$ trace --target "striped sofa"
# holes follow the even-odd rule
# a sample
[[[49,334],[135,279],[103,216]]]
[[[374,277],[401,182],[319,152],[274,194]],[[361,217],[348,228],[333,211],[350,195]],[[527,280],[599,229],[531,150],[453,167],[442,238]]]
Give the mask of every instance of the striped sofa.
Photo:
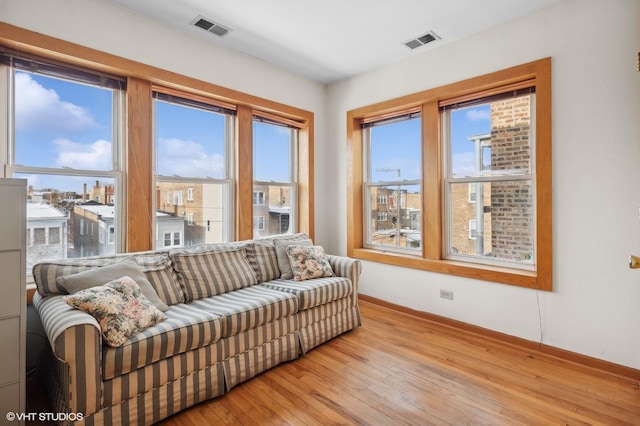
[[[301,281],[281,279],[275,244],[293,244],[309,238],[304,234],[291,235],[221,244],[211,244],[182,249],[121,254],[108,256],[43,262],[34,266],[33,273],[37,288],[34,305],[42,321],[51,349],[44,358],[40,374],[56,412],[72,413],[64,424],[110,425],[151,424],[202,401],[221,396],[233,387],[280,363],[295,359],[323,342],[360,325],[357,288],[361,267],[360,261],[345,257],[326,255],[335,276]],[[133,257],[162,301],[168,305],[167,319],[129,338],[121,347],[111,347],[103,341],[98,322],[89,313],[70,307],[63,299],[66,290],[57,278],[114,264]],[[218,275],[207,276],[201,272],[214,264]],[[210,282],[202,295],[198,282],[204,278]]]

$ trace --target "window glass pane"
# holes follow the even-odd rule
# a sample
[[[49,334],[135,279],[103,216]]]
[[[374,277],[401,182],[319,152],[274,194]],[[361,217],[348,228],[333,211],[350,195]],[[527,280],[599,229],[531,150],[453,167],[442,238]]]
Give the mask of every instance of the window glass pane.
[[[174,176],[198,178],[210,178],[223,179],[227,177],[225,154],[226,134],[225,115],[213,112],[161,101],[155,99],[156,174],[162,176]]]
[[[292,219],[295,215],[296,197],[295,174],[295,145],[297,141],[298,129],[260,121],[256,118],[253,123],[254,186],[253,191],[253,212],[254,220],[253,233],[255,238],[295,232]]]
[[[528,180],[507,181],[476,183],[454,183],[450,185],[450,229],[449,254],[456,255],[474,256],[480,259],[534,264],[533,191],[532,182]],[[470,201],[469,190],[475,186],[475,201]]]
[[[14,177],[28,179],[27,210],[27,228],[31,241],[28,242],[27,264],[29,272],[34,264],[42,261],[86,256],[103,255],[116,253],[116,205],[115,178],[16,173]],[[102,204],[95,201],[96,197],[107,202]]]
[[[370,129],[370,182],[406,180],[419,180],[421,176],[421,145],[422,141],[421,132],[421,119],[418,117],[410,119],[372,127]]]
[[[15,127],[15,164],[26,166],[109,171],[113,169],[113,157],[112,153],[113,131],[112,119],[113,105],[113,90],[73,82],[22,71],[14,71],[15,105],[14,111]]]
[[[530,173],[532,165],[532,104],[534,95],[519,96],[450,111],[450,146],[451,176],[456,177],[498,175],[520,173]]]
[[[369,223],[369,243],[374,245],[417,249],[421,247],[422,240],[421,227],[421,210],[422,196],[419,185],[399,185],[395,186],[373,186],[368,188],[371,209]]]
[[[253,210],[254,218],[259,217],[263,219],[258,220],[254,220],[254,238],[274,235],[292,233],[290,217],[292,208],[293,185],[277,185],[279,184],[260,185],[254,184],[254,203]]]
[[[282,126],[254,121],[253,127],[254,153],[254,180],[261,181],[292,182],[291,170],[292,152],[291,153],[293,133],[298,130]]]
[[[228,183],[193,183],[156,181],[156,199],[158,203],[156,215],[156,222],[158,229],[157,235],[161,236],[162,240],[156,241],[156,247],[171,246],[189,246],[199,244],[223,242],[227,240],[227,229],[226,225],[228,214],[227,204],[228,194]],[[192,189],[193,199],[190,203],[174,204],[174,198],[165,196],[169,193],[174,194],[188,191],[188,189]],[[185,235],[182,242],[181,235]]]

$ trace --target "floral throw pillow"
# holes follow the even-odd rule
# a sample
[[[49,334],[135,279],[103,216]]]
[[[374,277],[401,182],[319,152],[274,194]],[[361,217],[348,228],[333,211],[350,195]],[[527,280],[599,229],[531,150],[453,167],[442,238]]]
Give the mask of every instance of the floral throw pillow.
[[[158,309],[145,297],[137,283],[128,276],[123,276],[102,285],[89,288],[63,297],[66,303],[78,309],[84,310],[93,316],[99,323],[103,337],[106,343],[113,347],[121,346],[126,340],[149,327],[159,323],[167,318],[165,314]]]
[[[334,276],[334,273],[326,257],[324,250],[322,246],[309,246],[291,245],[285,248],[290,262],[294,281],[301,281],[315,278],[328,277]]]

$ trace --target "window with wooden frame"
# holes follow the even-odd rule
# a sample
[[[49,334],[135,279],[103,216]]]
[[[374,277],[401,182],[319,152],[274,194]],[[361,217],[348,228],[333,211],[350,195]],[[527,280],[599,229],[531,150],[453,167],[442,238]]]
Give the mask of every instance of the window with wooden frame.
[[[543,290],[552,290],[551,103],[551,59],[548,58],[347,112],[349,157],[348,184],[348,255],[366,260]],[[405,209],[415,205],[414,222],[398,220],[394,228],[394,235],[413,235],[418,242],[411,251],[406,244],[401,250],[371,243],[371,224],[380,217],[374,211],[375,198],[371,198],[372,170],[409,170],[397,153],[389,152],[384,160],[371,157],[371,123],[393,122],[408,113],[420,114],[420,145],[413,148],[414,156],[420,158],[417,200],[405,200]],[[399,129],[395,134],[396,146],[406,146],[407,135]],[[402,186],[406,181],[400,177],[394,184]]]
[[[280,234],[290,234],[296,232],[297,202],[297,163],[298,131],[299,123],[291,123],[258,114],[253,117],[253,166],[254,188],[254,210],[253,214],[261,219],[254,224],[254,238]]]
[[[231,105],[222,104],[160,87],[154,87],[154,136],[156,204],[156,227],[162,226],[165,231],[170,227],[176,232],[184,232],[185,240],[197,244],[227,242],[233,233],[233,209],[228,207],[233,205],[233,146],[235,122],[235,108]],[[165,204],[166,194],[173,194],[173,200]],[[189,202],[185,204],[183,195],[186,191]],[[161,241],[156,241],[156,247],[161,246]]]

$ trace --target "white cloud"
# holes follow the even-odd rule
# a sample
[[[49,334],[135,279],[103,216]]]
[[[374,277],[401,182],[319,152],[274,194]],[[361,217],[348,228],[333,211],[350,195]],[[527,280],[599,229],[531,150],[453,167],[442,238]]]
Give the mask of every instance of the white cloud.
[[[165,176],[202,177],[208,176],[213,177],[222,177],[224,170],[224,157],[218,153],[208,154],[202,145],[196,142],[173,138],[160,139],[158,143],[157,164],[158,173]]]
[[[490,112],[488,108],[473,108],[475,109],[471,109],[466,112],[466,117],[468,120],[475,121],[490,120]]]
[[[16,97],[15,106],[16,128],[20,130],[28,130],[36,128],[41,131],[72,132],[98,126],[89,111],[79,106],[61,99],[55,90],[45,88],[32,78],[29,74],[21,73],[16,73],[15,77]]]
[[[455,175],[462,176],[470,176],[477,175],[476,166],[476,158],[475,153],[471,152],[463,152],[454,154],[452,158],[453,171]]]
[[[111,142],[103,140],[99,140],[91,144],[84,144],[75,142],[65,139],[56,139],[54,142],[58,155],[55,163],[56,167],[69,167],[77,169],[96,170],[112,170],[112,153]]]

